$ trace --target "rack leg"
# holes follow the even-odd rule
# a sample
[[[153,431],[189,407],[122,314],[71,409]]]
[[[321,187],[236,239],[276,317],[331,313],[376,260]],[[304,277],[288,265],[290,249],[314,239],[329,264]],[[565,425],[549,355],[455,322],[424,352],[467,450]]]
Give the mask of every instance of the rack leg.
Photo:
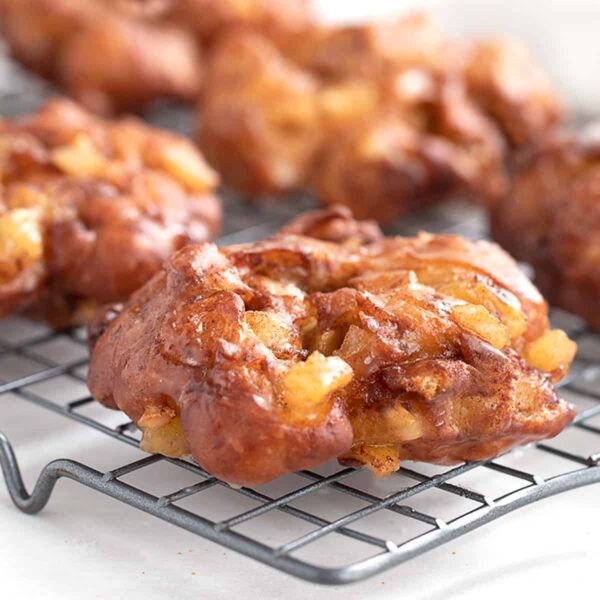
[[[23,481],[21,473],[13,448],[6,436],[0,431],[0,464],[9,494],[14,504],[23,512],[30,514],[35,514],[41,511],[47,503],[54,487],[61,475],[54,462],[45,467],[37,481],[33,493],[29,494]]]

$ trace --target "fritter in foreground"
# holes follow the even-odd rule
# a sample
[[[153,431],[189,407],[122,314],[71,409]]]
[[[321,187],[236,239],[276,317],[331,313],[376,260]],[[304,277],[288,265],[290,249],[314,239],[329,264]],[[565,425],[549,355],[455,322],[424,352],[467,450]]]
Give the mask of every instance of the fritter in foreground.
[[[576,348],[562,331],[548,329],[546,303],[508,255],[493,244],[422,233],[416,238],[381,238],[371,224],[356,223],[345,209],[335,208],[328,212],[305,215],[269,240],[222,248],[209,244],[190,245],[173,256],[162,270],[123,306],[107,307],[90,323],[91,362],[88,381],[93,396],[104,405],[125,411],[143,431],[142,449],[172,456],[192,455],[203,468],[227,482],[250,485],[268,481],[288,471],[312,467],[336,457],[344,463],[365,465],[380,476],[395,471],[404,458],[445,464],[490,458],[514,446],[556,435],[575,416],[573,407],[559,399],[552,384],[565,376]]]
[[[600,124],[593,124],[580,131],[567,131],[557,134],[524,161],[514,179],[509,194],[492,210],[491,227],[493,236],[518,259],[530,263],[534,269],[536,282],[551,304],[581,316],[593,327],[600,328],[600,316],[597,305],[600,294]]]
[[[220,205],[213,193],[218,178],[191,143],[177,135],[149,127],[134,119],[105,121],[91,115],[70,101],[52,101],[38,112],[23,118],[0,121],[0,317],[21,309],[31,309],[58,327],[79,323],[99,304],[124,300],[156,273],[170,254],[188,243],[209,240],[220,227]]]

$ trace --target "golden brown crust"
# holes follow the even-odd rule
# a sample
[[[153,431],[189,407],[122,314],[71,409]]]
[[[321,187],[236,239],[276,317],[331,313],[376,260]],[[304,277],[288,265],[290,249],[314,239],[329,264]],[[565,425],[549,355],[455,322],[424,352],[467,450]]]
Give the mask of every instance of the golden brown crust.
[[[485,202],[492,202],[503,194],[506,186],[504,171],[504,144],[500,133],[468,97],[461,81],[457,77],[435,76],[423,71],[411,70],[397,77],[394,104],[386,102],[379,112],[351,125],[346,132],[324,147],[313,173],[312,182],[325,204],[346,204],[358,218],[372,217],[381,222],[387,222],[427,205],[459,194]],[[420,93],[415,94],[412,83],[418,82]]]
[[[560,132],[530,155],[514,178],[509,194],[492,212],[491,224],[493,236],[518,258],[531,264],[535,270],[536,282],[552,304],[579,315],[594,327],[600,327],[600,319],[596,305],[600,292],[600,195],[600,138],[598,124],[578,132]]]
[[[360,221],[352,218],[352,213],[348,207],[343,205],[335,205],[327,210],[315,210],[304,213],[290,222],[280,230],[280,234],[287,234],[300,235],[320,240],[334,242],[340,244],[348,244],[357,245],[366,244],[380,240],[384,235],[375,221]]]
[[[144,431],[143,449],[175,455],[190,453],[211,474],[235,484],[257,484],[293,469],[307,468],[333,458],[367,465],[380,475],[397,469],[399,459],[409,458],[443,463],[488,458],[519,444],[557,434],[573,417],[573,407],[558,399],[552,384],[566,373],[576,347],[561,331],[548,332],[546,304],[508,255],[492,244],[426,234],[413,238],[387,238],[360,245],[351,238],[362,228],[338,209],[320,216],[311,214],[269,240],[219,249],[209,244],[189,246],[173,256],[166,266],[123,307],[97,316],[91,328],[92,354],[88,383],[95,398],[107,406],[124,410]],[[317,240],[293,232],[310,232],[317,223],[337,223],[335,236],[341,243]],[[328,228],[315,227],[321,238]]]
[[[133,119],[108,122],[92,116],[70,101],[53,101],[29,117],[0,122],[1,192],[0,228],[3,234],[0,252],[0,304],[2,315],[33,303],[57,326],[79,321],[84,315],[78,313],[92,305],[124,299],[159,270],[164,259],[186,243],[210,239],[220,227],[220,206],[213,193],[217,177],[189,142],[171,133],[151,128]]]

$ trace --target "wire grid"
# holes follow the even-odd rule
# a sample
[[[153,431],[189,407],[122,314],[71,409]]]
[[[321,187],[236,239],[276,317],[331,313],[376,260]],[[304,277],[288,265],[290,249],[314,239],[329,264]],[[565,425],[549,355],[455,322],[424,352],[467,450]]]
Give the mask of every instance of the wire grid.
[[[10,441],[0,432],[0,462],[12,500],[24,513],[38,513],[46,504],[58,479],[68,478],[186,530],[305,580],[332,585],[359,581],[426,552],[522,506],[563,491],[600,481],[600,338],[576,319],[560,313],[556,319],[580,344],[580,354],[562,391],[579,409],[574,423],[555,439],[513,451],[492,461],[469,463],[451,468],[406,462],[395,475],[376,481],[366,472],[333,464],[288,475],[264,486],[235,488],[219,481],[191,461],[141,454],[139,459],[102,472],[76,461],[60,459],[45,466],[31,495],[26,489]],[[87,355],[83,330],[57,333],[18,317],[0,323],[0,399],[9,395],[100,432],[124,444],[137,448],[140,435],[132,421],[93,402],[85,386]],[[298,198],[283,204],[261,203],[252,207],[226,196],[223,243],[238,243],[267,235],[296,212],[313,204],[309,198]],[[486,229],[481,214],[468,206],[457,204],[438,207],[387,232],[411,234],[421,229],[458,233],[471,237],[483,237]],[[0,84],[0,109],[5,116],[33,109],[50,90],[43,84],[25,76],[10,63],[0,60],[0,72],[16,72],[10,94]],[[190,480],[184,486],[164,492],[145,489],[135,483],[135,476],[162,467],[161,482],[179,480],[183,471]],[[187,117],[185,111],[161,106],[148,114],[150,121],[184,131]],[[265,531],[273,523],[279,535],[266,537]],[[218,509],[226,505],[228,514]]]

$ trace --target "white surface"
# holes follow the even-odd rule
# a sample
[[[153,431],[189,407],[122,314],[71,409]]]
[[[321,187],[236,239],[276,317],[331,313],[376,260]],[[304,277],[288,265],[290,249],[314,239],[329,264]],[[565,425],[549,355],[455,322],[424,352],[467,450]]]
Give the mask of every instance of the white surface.
[[[100,599],[156,600],[169,598],[252,599],[318,599],[322,598],[420,600],[523,598],[560,598],[597,598],[600,580],[597,571],[600,555],[599,485],[558,496],[520,511],[407,564],[360,584],[342,588],[321,588],[294,579],[196,537],[67,481],[60,481],[47,510],[35,517],[24,516],[13,508],[4,489],[0,488],[0,599],[5,600]],[[524,36],[532,40],[553,71],[586,107],[592,106],[600,79],[592,76],[597,65],[582,62],[584,56],[599,57],[597,28],[598,2],[588,2],[465,0],[442,2],[413,2],[324,0],[323,11],[330,18],[358,19],[366,14],[389,14],[399,6],[436,5],[442,18],[458,30],[521,29]],[[59,456],[77,459],[107,470],[138,456],[137,452],[41,410],[3,396],[0,400],[0,426],[15,444],[18,456],[30,487],[45,463]],[[333,538],[341,552],[347,542],[343,537]],[[567,5],[576,8],[564,18]],[[279,533],[265,529],[265,537]],[[557,9],[549,15],[548,6]]]

